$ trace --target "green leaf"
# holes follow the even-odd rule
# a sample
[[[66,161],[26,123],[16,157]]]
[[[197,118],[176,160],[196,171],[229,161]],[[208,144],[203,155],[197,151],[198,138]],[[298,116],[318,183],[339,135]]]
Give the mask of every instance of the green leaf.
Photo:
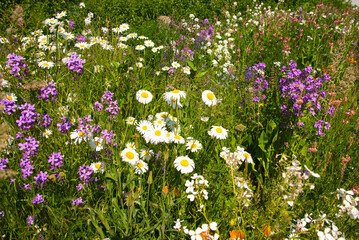
[[[259,144],[258,145],[264,153],[265,151],[266,153],[266,147],[265,147],[268,142],[268,138],[267,134],[263,131],[262,132],[259,139],[258,140]]]

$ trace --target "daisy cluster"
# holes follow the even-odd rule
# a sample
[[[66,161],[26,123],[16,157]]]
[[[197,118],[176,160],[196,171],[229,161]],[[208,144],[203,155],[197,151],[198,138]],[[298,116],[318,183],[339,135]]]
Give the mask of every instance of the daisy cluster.
[[[342,199],[343,203],[338,205],[339,211],[336,215],[336,217],[343,217],[344,214],[347,213],[351,219],[355,219],[354,220],[359,218],[359,211],[357,208],[357,206],[359,201],[359,197],[354,198],[354,192],[350,190],[351,191],[347,191],[343,189],[337,189],[337,197],[338,199]]]
[[[295,200],[299,195],[300,193],[304,192],[304,187],[309,187],[309,189],[314,189],[315,185],[310,183],[306,181],[311,175],[315,178],[319,178],[320,176],[319,174],[315,173],[309,169],[305,164],[303,170],[302,164],[298,161],[296,156],[293,154],[293,159],[290,166],[284,168],[286,171],[282,173],[283,181],[284,179],[284,184],[279,186],[280,190],[284,191],[283,200],[285,200],[289,206],[293,206]],[[280,162],[287,161],[287,157],[285,155],[281,155],[281,159]]]
[[[216,234],[218,224],[216,222],[212,222],[209,224],[203,224],[195,230],[189,230],[186,226],[182,226],[182,224],[183,220],[178,219],[174,222],[175,224],[174,229],[175,229],[191,237],[191,240],[216,240],[220,237],[217,232]]]
[[[204,177],[195,173],[191,178],[192,179],[191,181],[187,180],[185,183],[186,188],[187,186],[186,192],[188,194],[187,197],[192,203],[196,198],[202,198],[206,200],[208,200],[208,192],[205,188],[205,187],[209,187],[208,182],[208,181],[204,179]],[[205,206],[201,205],[200,208],[200,210]]]
[[[322,214],[317,218],[313,218],[312,213],[310,214],[305,214],[305,217],[302,219],[295,220],[295,223],[291,225],[291,230],[289,236],[284,240],[293,240],[310,231],[314,227],[317,234],[319,240],[345,240],[345,237],[342,232],[340,232],[338,228],[333,221],[327,218],[326,214]]]
[[[237,146],[236,151],[232,152],[227,148],[225,147],[222,148],[222,152],[220,152],[220,157],[224,159],[226,161],[227,165],[235,169],[237,168],[244,162],[248,163],[253,164],[253,160],[251,156],[248,152],[245,151],[245,149],[239,146]]]

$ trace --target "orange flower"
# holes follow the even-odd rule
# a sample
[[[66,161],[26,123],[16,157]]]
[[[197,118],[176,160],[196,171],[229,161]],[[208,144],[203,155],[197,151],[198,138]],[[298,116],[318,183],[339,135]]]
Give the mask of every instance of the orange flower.
[[[244,234],[242,230],[232,230],[230,233],[230,238],[226,240],[239,239],[245,239]]]
[[[271,231],[271,226],[269,226],[265,225],[263,231],[264,235],[267,237],[270,235]]]
[[[168,186],[164,186],[163,188],[163,192],[167,195],[169,191],[169,187]]]

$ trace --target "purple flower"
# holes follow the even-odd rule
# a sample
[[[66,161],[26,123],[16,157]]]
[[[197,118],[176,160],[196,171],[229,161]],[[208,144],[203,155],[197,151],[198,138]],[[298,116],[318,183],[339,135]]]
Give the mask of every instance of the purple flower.
[[[37,93],[40,96],[37,96],[37,98],[38,100],[43,99],[47,102],[49,100],[53,101],[57,101],[57,97],[56,96],[58,95],[58,91],[56,89],[56,83],[54,82],[49,82],[47,86],[40,89]]]
[[[66,134],[67,132],[73,125],[70,121],[70,119],[65,117],[61,117],[59,118],[63,120],[62,123],[58,123],[57,126],[58,128],[59,126],[59,130],[62,134]]]
[[[209,20],[207,18],[203,20],[204,24],[208,24],[209,22]]]
[[[84,165],[79,168],[79,176],[80,180],[81,180],[85,183],[89,184],[92,180],[91,175],[93,171],[91,167],[86,165]]]
[[[24,58],[13,53],[14,54],[8,54],[7,66],[5,67],[9,68],[12,67],[10,71],[9,69],[9,73],[14,75],[15,77],[19,79],[23,79],[23,78],[19,73],[21,72],[21,68],[23,68],[24,72],[24,74],[28,74],[28,70],[27,66],[24,62],[20,61],[26,59]]]
[[[63,160],[64,155],[61,155],[61,152],[55,153],[54,151],[49,158],[48,163],[50,163],[50,166],[49,166],[51,170],[55,170],[61,167],[63,162],[62,160]]]
[[[33,216],[29,216],[28,218],[27,216],[27,220],[26,223],[29,227],[33,225],[34,223],[34,217]]]
[[[50,126],[53,119],[47,114],[43,114],[41,118],[42,122],[43,123],[39,124],[45,128],[49,127]]]
[[[37,194],[31,202],[33,204],[39,204],[44,202],[43,196],[39,194]]]
[[[73,31],[75,24],[75,22],[73,21],[68,21],[69,26]]]
[[[78,42],[86,42],[86,38],[83,36],[79,36],[74,39]]]
[[[80,197],[74,200],[72,200],[72,204],[73,206],[78,205],[82,205],[83,203],[83,199]]]
[[[37,122],[37,118],[39,115],[35,110],[35,105],[30,105],[32,104],[25,103],[18,108],[21,110],[22,110],[21,115],[18,120],[16,120],[17,125],[18,123],[18,127],[26,131],[32,128]]]
[[[6,99],[1,100],[0,103],[1,104],[3,104],[5,106],[4,111],[6,113],[9,115],[10,115],[15,112],[17,107],[14,101],[13,103],[13,100],[9,100],[5,98]]]
[[[78,75],[81,75],[83,72],[83,63],[85,63],[85,60],[80,59],[77,53],[74,53],[66,60],[68,68],[69,68],[70,72],[74,72]]]
[[[3,210],[0,210],[0,218],[3,218],[5,215]]]
[[[25,184],[24,182],[23,188],[26,190],[32,190],[32,185],[30,184]]]
[[[47,172],[44,172],[40,171],[40,173],[36,176],[34,177],[35,183],[37,186],[38,188],[39,186],[40,183],[42,188],[43,186],[43,185],[47,180]]]
[[[6,165],[8,162],[8,158],[4,158],[0,160],[0,170],[4,170],[7,166]]]
[[[76,187],[77,191],[83,190],[84,189],[82,184],[78,184]]]

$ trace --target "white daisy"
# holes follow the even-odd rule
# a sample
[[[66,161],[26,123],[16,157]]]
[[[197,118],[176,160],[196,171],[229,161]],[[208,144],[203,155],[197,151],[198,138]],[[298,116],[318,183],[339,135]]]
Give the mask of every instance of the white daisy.
[[[149,39],[145,36],[142,35],[137,38],[141,39]]]
[[[58,19],[67,15],[66,11],[62,11],[62,12],[57,14],[56,17]]]
[[[248,163],[253,163],[253,160],[251,156],[248,152],[244,151],[238,151],[241,152],[241,156],[240,157],[241,161],[246,161]]]
[[[146,120],[141,120],[137,125],[136,129],[143,135],[148,131],[149,131],[154,128],[153,127],[153,126],[151,122]]]
[[[183,72],[186,74],[190,75],[191,74],[190,69],[189,67],[183,67]]]
[[[177,171],[179,171],[183,174],[190,173],[194,170],[195,166],[194,161],[187,156],[180,156],[176,158],[174,162],[174,165]]]
[[[165,66],[163,67],[162,68],[163,71],[168,71],[170,68],[166,66]]]
[[[102,65],[95,65],[94,68],[94,72],[97,73],[101,72],[103,70],[104,66]]]
[[[96,151],[99,151],[103,149],[103,143],[102,145],[103,139],[99,138],[100,137],[95,137],[95,138],[90,140],[90,147]]]
[[[74,39],[74,35],[71,33],[67,33],[62,35],[65,39],[70,39],[68,40]]]
[[[129,29],[129,25],[125,23],[123,24],[121,24],[120,27],[119,26],[121,32],[123,32]]]
[[[201,121],[206,122],[208,122],[209,118],[210,117],[205,116],[201,116]]]
[[[160,119],[157,119],[153,122],[154,126],[160,127],[164,127],[166,124],[166,123],[162,118],[158,118]]]
[[[142,45],[138,45],[134,48],[137,50],[143,50],[146,48]]]
[[[48,138],[51,134],[52,136],[52,131],[49,129],[45,129],[45,130],[42,135],[46,138]]]
[[[127,35],[128,40],[129,39],[132,38],[136,38],[137,37],[137,33],[131,33]]]
[[[186,149],[191,151],[192,152],[196,152],[201,149],[202,149],[202,144],[197,140],[196,140],[190,139],[192,140],[188,140],[186,144],[187,149],[186,147]]]
[[[145,162],[141,160],[140,159],[134,167],[135,173],[136,174],[141,174],[145,173],[148,169],[148,164]]]
[[[141,149],[140,154],[141,159],[148,161],[148,160],[154,156],[154,152],[152,150],[146,149]]]
[[[165,142],[166,138],[165,137],[167,133],[167,131],[163,128],[158,126],[154,126],[151,130],[146,132],[144,136],[146,142],[150,142],[151,143],[156,144],[160,143]]]
[[[174,109],[179,108],[177,109],[181,109],[183,107],[179,100],[175,99],[169,99],[171,100],[166,100],[167,104],[168,104]]]
[[[68,114],[69,108],[68,106],[60,106],[58,109],[60,113],[62,116],[66,116]]]
[[[161,117],[165,122],[168,116],[168,112],[159,112],[161,113],[156,113],[155,115],[156,119],[160,119]]]
[[[135,143],[133,142],[129,142],[127,143],[126,144],[126,148],[129,148],[136,149]]]
[[[112,31],[116,33],[120,33],[121,31],[121,29],[119,28],[112,28]]]
[[[154,43],[150,40],[146,40],[145,42],[144,40],[144,45],[147,47],[153,47],[154,45]]]
[[[137,62],[136,65],[138,68],[142,68],[143,66],[144,65],[140,62]]]
[[[42,68],[46,68],[49,69],[53,67],[54,65],[54,63],[52,62],[46,61],[42,61],[40,62],[39,62],[38,66]]]
[[[118,46],[123,49],[126,49],[128,46],[126,44],[120,43],[119,42]]]
[[[202,99],[207,106],[213,106],[217,104],[217,99],[213,93],[213,92],[209,90],[206,90],[202,92]]]
[[[178,134],[179,133],[181,129],[180,126],[177,121],[175,121],[171,120],[167,122],[167,126],[171,129],[170,130]]]
[[[17,98],[15,94],[14,93],[6,92],[6,94],[5,99],[11,101],[15,103],[17,100]]]
[[[185,139],[181,136],[177,134],[174,134],[174,135],[171,140],[172,140],[173,143],[179,144],[183,144],[185,143]]]
[[[76,43],[75,46],[76,47],[80,48],[81,49],[86,49],[90,47],[90,45],[88,43],[84,42],[78,42],[80,43]]]
[[[159,49],[155,47],[151,49],[153,53],[156,53],[158,50]]]
[[[92,169],[94,173],[100,172],[101,173],[105,172],[104,171],[104,164],[101,162],[95,162],[97,163],[92,163],[90,166]]]
[[[75,140],[74,142],[75,144],[77,143],[81,143],[84,139],[84,141],[88,140],[89,136],[89,134],[85,132],[85,131],[81,129],[78,129],[76,130],[70,134],[70,138]]]
[[[180,67],[180,64],[176,62],[174,62],[170,65],[172,65],[172,67],[176,69]]]
[[[128,40],[127,37],[120,37],[119,40],[124,42]]]
[[[126,148],[121,152],[121,156],[123,160],[124,161],[130,163],[131,165],[135,165],[138,162],[139,158],[138,153],[134,150],[136,149],[130,148]]]
[[[138,90],[136,94],[136,98],[139,102],[143,104],[147,104],[151,102],[153,98],[153,96],[150,91],[144,90]]]
[[[220,126],[212,126],[212,128],[208,133],[211,137],[219,139],[226,139],[228,136],[228,130],[227,130]]]
[[[136,124],[136,119],[132,117],[128,117],[126,120],[126,123],[130,125],[132,125]]]
[[[181,99],[179,98],[184,98],[186,97],[186,93],[183,91],[175,89],[176,90],[172,90],[174,91],[164,93],[163,96],[166,101],[170,101],[170,100],[174,99],[179,101]]]

